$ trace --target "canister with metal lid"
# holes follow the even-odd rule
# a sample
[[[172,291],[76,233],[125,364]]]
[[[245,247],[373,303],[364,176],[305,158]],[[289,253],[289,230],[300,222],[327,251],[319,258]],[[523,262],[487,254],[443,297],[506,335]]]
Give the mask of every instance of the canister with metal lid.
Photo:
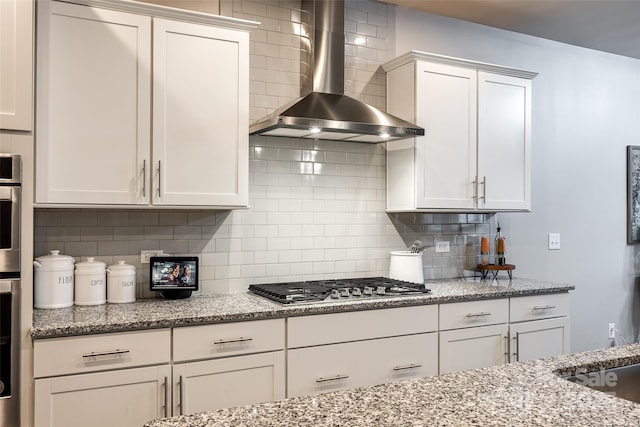
[[[108,266],[107,271],[107,302],[112,303],[125,303],[134,302],[136,299],[136,271],[135,266],[126,264],[125,261],[118,261],[117,264]]]
[[[74,258],[70,256],[61,255],[59,250],[52,250],[49,255],[37,257],[34,261],[34,308],[49,309],[69,307],[73,305],[74,297]]]
[[[96,261],[93,257],[89,257],[85,262],[76,263],[75,278],[75,305],[95,305],[104,304],[106,301],[106,263],[100,261]]]

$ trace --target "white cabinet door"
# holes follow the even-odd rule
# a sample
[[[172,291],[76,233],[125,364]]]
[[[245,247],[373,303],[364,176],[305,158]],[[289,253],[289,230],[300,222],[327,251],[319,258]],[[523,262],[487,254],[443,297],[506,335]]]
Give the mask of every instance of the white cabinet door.
[[[477,74],[475,70],[425,62],[417,62],[416,81],[417,123],[426,129],[425,136],[416,138],[416,208],[448,209],[471,209],[475,208],[476,139]]]
[[[169,365],[130,369],[107,372],[47,378],[35,380],[35,427],[42,427],[111,427],[115,426],[122,427],[132,426],[139,427],[150,420],[170,416],[170,394],[169,385],[171,370]]]
[[[478,158],[479,208],[485,210],[531,210],[531,193],[531,80],[489,73],[480,71],[478,75]]]
[[[569,319],[568,317],[555,318],[514,324],[510,325],[511,346],[510,353],[510,359],[512,362],[517,361],[523,361],[566,354],[570,352]]]
[[[38,89],[36,155],[36,203],[73,204],[146,204],[149,200],[149,183],[144,170],[151,168],[150,159],[151,17],[57,2],[38,2],[38,62],[37,85]]]
[[[30,0],[1,0],[0,6],[0,129],[27,131],[32,130],[33,80],[33,8],[34,2]]]
[[[404,379],[437,375],[438,353],[437,333],[430,333],[309,347],[288,350],[287,397],[309,395],[363,386],[386,383]]]
[[[440,332],[440,374],[503,364],[507,362],[508,350],[507,335],[509,327],[505,324],[486,326],[445,331]]]
[[[153,203],[159,205],[210,205],[247,206],[248,199],[248,33],[156,18],[154,22],[153,157],[154,178]]]
[[[173,415],[187,414],[236,406],[254,404],[278,400],[285,398],[285,372],[284,351],[273,352],[227,358],[198,362],[175,364],[173,368]]]

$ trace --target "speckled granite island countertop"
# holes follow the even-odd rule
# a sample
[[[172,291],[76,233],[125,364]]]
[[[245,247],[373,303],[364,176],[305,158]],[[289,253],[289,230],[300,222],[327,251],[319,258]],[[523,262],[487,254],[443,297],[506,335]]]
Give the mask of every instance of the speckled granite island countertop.
[[[640,362],[640,345],[630,345],[607,349],[474,370],[330,393],[320,395],[294,398],[272,403],[240,407],[151,421],[144,427],[274,426],[528,426],[640,426],[640,404],[618,398],[562,379],[559,375],[590,371],[632,364]]]
[[[514,278],[510,281],[506,279],[477,281],[451,280],[430,281],[425,285],[433,291],[428,294],[372,299],[330,302],[285,306],[268,300],[248,292],[222,295],[197,295],[185,300],[148,299],[126,304],[106,304],[95,306],[76,306],[60,309],[34,309],[32,335],[34,339],[168,327],[285,317],[335,312],[397,307],[414,305],[446,303],[484,299],[491,299],[564,292],[574,289],[574,285]]]

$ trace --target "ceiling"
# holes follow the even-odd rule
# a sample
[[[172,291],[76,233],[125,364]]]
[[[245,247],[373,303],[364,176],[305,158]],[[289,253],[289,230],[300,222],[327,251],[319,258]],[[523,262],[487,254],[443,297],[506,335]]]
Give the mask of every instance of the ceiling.
[[[380,0],[388,3],[445,16],[570,44],[640,59],[640,0]]]

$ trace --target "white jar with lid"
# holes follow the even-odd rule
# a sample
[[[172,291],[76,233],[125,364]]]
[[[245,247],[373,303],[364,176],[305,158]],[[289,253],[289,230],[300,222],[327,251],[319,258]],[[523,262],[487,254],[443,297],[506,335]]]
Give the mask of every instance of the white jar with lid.
[[[134,302],[136,299],[136,271],[135,266],[126,264],[125,261],[118,261],[117,264],[111,265],[107,268],[107,302],[112,303],[125,303]]]
[[[59,250],[52,250],[49,255],[37,257],[34,261],[34,308],[49,309],[69,307],[73,305],[74,297],[74,258],[70,256],[61,255]]]
[[[86,262],[81,262],[76,264],[75,277],[75,305],[97,305],[106,303],[106,263],[100,261],[96,261],[93,257],[89,257]]]

